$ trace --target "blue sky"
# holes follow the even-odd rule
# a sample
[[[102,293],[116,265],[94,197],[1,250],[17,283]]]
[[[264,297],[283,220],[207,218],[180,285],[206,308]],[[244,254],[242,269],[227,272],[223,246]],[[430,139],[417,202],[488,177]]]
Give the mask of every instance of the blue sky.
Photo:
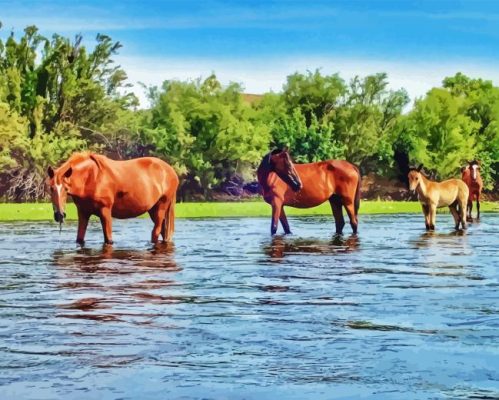
[[[382,71],[388,72],[392,88],[406,87],[412,97],[421,96],[445,76],[459,71],[499,82],[499,1],[359,1],[144,1],[140,2],[92,0],[68,1],[0,1],[0,19],[3,23],[2,37],[12,30],[19,33],[27,24],[36,24],[46,36],[56,32],[70,36],[82,32],[88,45],[92,45],[96,32],[106,33],[124,45],[117,60],[124,67],[133,83],[139,81],[149,84],[158,84],[167,79],[197,78],[215,72],[223,82],[235,81],[243,84],[247,92],[260,93],[271,89],[278,92],[289,73],[321,68],[324,73],[339,72],[344,78]]]

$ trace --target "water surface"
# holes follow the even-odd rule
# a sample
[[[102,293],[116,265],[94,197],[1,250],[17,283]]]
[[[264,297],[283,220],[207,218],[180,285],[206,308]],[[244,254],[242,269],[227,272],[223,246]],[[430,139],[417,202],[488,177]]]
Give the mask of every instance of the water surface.
[[[377,398],[382,399],[473,398],[499,398],[499,214],[484,214],[481,222],[472,224],[466,233],[454,232],[450,215],[438,215],[438,232],[425,234],[422,215],[361,216],[359,237],[346,236],[333,238],[331,217],[290,218],[293,236],[270,238],[267,218],[178,220],[174,246],[153,247],[147,243],[152,226],[149,220],[141,219],[114,222],[114,248],[102,248],[100,225],[94,222],[89,229],[86,248],[80,249],[73,243],[77,225],[67,224],[60,235],[54,223],[5,223],[0,225],[0,399],[173,399],[288,399]]]

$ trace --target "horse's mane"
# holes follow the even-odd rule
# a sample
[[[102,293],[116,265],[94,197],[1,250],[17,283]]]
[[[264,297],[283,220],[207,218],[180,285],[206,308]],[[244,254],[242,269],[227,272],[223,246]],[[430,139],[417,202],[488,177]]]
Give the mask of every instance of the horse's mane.
[[[270,165],[270,160],[271,152],[269,152],[263,157],[259,165],[259,170],[262,167],[267,167],[267,169]]]
[[[58,169],[62,171],[71,166],[73,166],[89,159],[96,155],[95,153],[88,151],[84,151],[82,152],[77,152],[72,154]]]
[[[84,151],[86,152],[77,152],[71,155],[67,162],[74,164],[84,161],[90,158],[90,156],[94,154],[88,151]]]
[[[261,163],[259,165],[258,169],[264,169],[262,168],[270,169],[270,160],[272,155],[277,154],[282,151],[278,149],[274,149],[266,154],[262,159]]]
[[[430,174],[427,173],[425,169],[421,168],[420,170],[418,167],[409,167],[409,172],[411,171],[415,171],[419,173],[425,178],[431,181],[435,181],[435,177]]]

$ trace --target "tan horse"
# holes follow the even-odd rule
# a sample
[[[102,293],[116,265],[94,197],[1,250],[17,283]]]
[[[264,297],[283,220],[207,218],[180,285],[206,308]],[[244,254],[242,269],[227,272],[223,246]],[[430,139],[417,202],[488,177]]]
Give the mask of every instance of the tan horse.
[[[462,180],[456,179],[451,179],[441,182],[435,182],[428,179],[421,173],[423,165],[421,165],[417,168],[411,168],[408,175],[409,181],[409,189],[418,193],[418,197],[422,205],[425,220],[426,230],[435,230],[436,212],[437,208],[448,206],[455,220],[455,230],[459,229],[460,224],[466,230],[466,220],[465,216],[469,193],[468,187]]]
[[[174,211],[177,189],[179,181],[174,169],[159,158],[147,157],[124,161],[114,161],[104,156],[90,153],[75,153],[57,169],[48,168],[48,180],[54,211],[54,219],[61,224],[65,217],[65,207],[67,195],[72,197],[78,212],[78,224],[77,243],[83,244],[88,222],[91,215],[95,215],[100,218],[106,244],[112,244],[112,218],[132,218],[148,212],[154,223],[151,239],[153,243],[157,243],[160,233],[165,241],[171,241],[174,229]]]
[[[467,217],[469,221],[472,221],[472,216],[473,200],[476,200],[477,214],[477,219],[481,218],[480,217],[480,197],[483,187],[483,183],[482,179],[480,175],[480,163],[475,160],[469,162],[467,166],[462,169],[462,179],[468,187],[470,193],[467,206]]]

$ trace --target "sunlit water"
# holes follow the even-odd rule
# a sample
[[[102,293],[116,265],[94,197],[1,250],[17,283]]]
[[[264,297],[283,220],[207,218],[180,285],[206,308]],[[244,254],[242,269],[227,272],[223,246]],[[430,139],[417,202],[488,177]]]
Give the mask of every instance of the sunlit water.
[[[362,216],[359,237],[332,238],[332,218],[291,218],[292,236],[270,239],[268,219],[178,220],[174,248],[163,246],[154,249],[147,243],[152,225],[147,219],[114,222],[115,247],[102,250],[100,225],[93,223],[88,233],[87,249],[78,249],[74,243],[76,224],[67,224],[60,235],[55,223],[0,223],[0,399],[297,399],[368,398],[391,399],[464,398],[499,398],[499,214],[484,214],[481,222],[472,224],[465,234],[453,232],[450,215],[438,215],[437,233],[425,234],[422,215]]]

